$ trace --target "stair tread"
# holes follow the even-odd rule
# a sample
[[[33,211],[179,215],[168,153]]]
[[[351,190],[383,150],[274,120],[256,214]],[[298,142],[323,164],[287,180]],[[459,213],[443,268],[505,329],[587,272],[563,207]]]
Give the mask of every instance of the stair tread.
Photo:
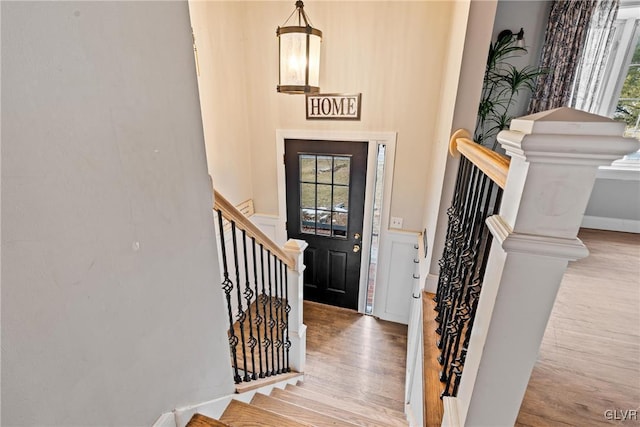
[[[369,402],[363,399],[349,395],[349,396],[334,392],[336,391],[329,387],[322,387],[317,384],[311,384],[306,381],[297,381],[296,386],[299,390],[313,392],[325,396],[342,401],[351,402],[357,405],[361,405],[368,406],[379,412],[385,413],[389,415],[400,419],[404,421],[406,417],[404,413],[389,407],[376,403]]]
[[[251,401],[251,404],[266,410],[269,410],[292,419],[301,421],[312,425],[316,427],[355,427],[356,425],[316,411],[270,396],[259,393],[256,393]]]
[[[220,418],[221,421],[231,426],[236,427],[276,426],[283,427],[313,427],[311,424],[295,421],[289,418],[261,408],[234,399],[233,398]]]
[[[315,411],[320,412],[345,421],[361,426],[376,427],[374,426],[387,427],[384,423],[356,413],[329,405],[325,403],[316,401],[278,388],[274,388],[271,393],[271,396]]]
[[[196,413],[190,420],[186,425],[186,427],[230,427],[229,424],[224,423],[218,420]]]
[[[359,414],[372,419],[385,423],[385,425],[402,427],[408,425],[405,414],[393,410],[352,398],[334,396],[307,388],[291,385],[287,385],[284,390],[313,400],[322,402],[335,407]]]
[[[360,388],[354,388],[353,384],[348,380],[348,375],[337,381],[324,377],[322,378],[311,375],[305,375],[303,383],[297,384],[304,388],[309,388],[315,391],[341,398],[347,396],[370,404],[374,404],[380,407],[387,408],[400,413],[404,413],[404,402],[403,395],[390,398],[388,393],[383,393],[371,388],[366,389]]]
[[[264,334],[264,326],[260,329],[254,321],[249,322],[248,317],[255,319],[264,308],[257,300],[254,300],[245,312],[247,318],[244,323],[236,321],[233,326],[233,334],[240,340],[236,350],[236,358],[231,357],[231,361],[232,365],[238,368],[240,376],[244,376],[244,371],[251,375],[254,373],[258,374],[281,369],[286,371],[285,362],[284,349],[279,353],[274,346],[270,347],[269,350],[262,345],[257,346],[251,351],[250,342],[253,337],[257,337],[259,333]],[[281,298],[271,297],[265,301],[280,301],[283,305],[287,302]],[[244,344],[241,338],[244,334]],[[231,330],[226,332],[230,334]]]

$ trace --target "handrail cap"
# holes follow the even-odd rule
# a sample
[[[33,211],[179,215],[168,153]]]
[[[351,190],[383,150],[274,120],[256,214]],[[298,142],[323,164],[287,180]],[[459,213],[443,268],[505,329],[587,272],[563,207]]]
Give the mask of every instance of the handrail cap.
[[[460,154],[457,148],[457,138],[464,138],[471,139],[470,132],[462,128],[455,131],[452,135],[450,139],[449,146],[449,152],[452,157],[458,157]]]

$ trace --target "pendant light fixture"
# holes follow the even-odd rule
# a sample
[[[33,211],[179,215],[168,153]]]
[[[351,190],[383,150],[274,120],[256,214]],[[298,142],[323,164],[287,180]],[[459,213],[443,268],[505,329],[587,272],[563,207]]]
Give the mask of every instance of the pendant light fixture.
[[[298,0],[295,4],[295,9],[287,19],[282,27],[278,27],[276,32],[279,43],[279,83],[276,91],[283,93],[296,94],[319,93],[320,48],[322,37],[322,32],[312,26],[309,18],[304,11],[303,1]],[[298,22],[296,26],[286,26],[288,21],[297,13]]]

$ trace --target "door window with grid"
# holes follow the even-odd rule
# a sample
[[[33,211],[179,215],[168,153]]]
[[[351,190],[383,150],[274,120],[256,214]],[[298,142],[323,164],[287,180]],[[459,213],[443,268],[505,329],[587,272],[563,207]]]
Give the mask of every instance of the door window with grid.
[[[349,198],[349,181],[351,162],[351,158],[343,155],[309,154],[299,154],[300,174],[299,178],[300,190],[300,229],[302,233],[322,236],[346,238],[348,226]]]

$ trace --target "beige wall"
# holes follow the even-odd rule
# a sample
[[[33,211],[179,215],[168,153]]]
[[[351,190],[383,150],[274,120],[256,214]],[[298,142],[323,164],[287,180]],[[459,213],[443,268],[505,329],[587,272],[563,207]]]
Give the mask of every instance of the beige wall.
[[[472,133],[475,126],[477,111],[482,89],[484,70],[497,5],[497,1],[471,1],[469,11],[464,44],[464,53],[459,71],[460,75],[456,90],[454,112],[451,123],[451,130],[462,128],[468,129]],[[450,205],[454,189],[459,159],[455,159],[444,153],[445,157],[438,160],[446,162],[446,169],[443,177],[439,209],[435,203],[432,208],[439,210],[434,239],[430,253],[431,260],[429,270],[430,274],[426,289],[431,292],[435,291],[435,285],[439,271],[438,262],[443,252],[448,219],[446,211]],[[432,224],[433,216],[427,215],[430,220],[428,224]]]
[[[455,4],[453,21],[456,23],[448,29],[451,35],[449,47],[444,63],[446,68],[441,83],[442,90],[441,94],[434,141],[429,154],[431,161],[425,188],[426,208],[423,213],[423,229],[427,231],[427,256],[429,253],[429,249],[434,247],[434,242],[439,215],[438,209],[442,195],[446,167],[450,158],[448,149],[450,136],[452,131],[452,124],[461,74],[461,66],[465,42],[464,34],[459,28],[466,28],[471,4],[470,1],[457,1]],[[427,263],[421,263],[421,273],[425,273],[429,270]],[[450,197],[447,193],[444,198]]]
[[[247,45],[243,32],[245,6],[243,2],[196,1],[190,3],[190,14],[198,52],[199,74],[198,78],[203,126],[205,138],[208,169],[213,179],[215,188],[236,205],[252,197],[252,169],[249,164],[250,154],[249,118],[247,113],[248,93],[247,79],[251,77],[246,70],[245,61]]]
[[[277,94],[277,42],[275,31],[293,10],[293,1],[280,2],[215,2],[205,5],[192,2],[192,19],[198,40],[206,37],[211,57],[208,71],[203,58],[201,84],[207,71],[215,78],[216,91],[201,92],[209,163],[217,185],[234,201],[240,201],[251,193],[258,213],[277,214],[275,129],[318,129],[398,132],[391,215],[404,217],[404,229],[422,229],[425,191],[433,159],[430,155],[434,139],[448,40],[455,2],[424,1],[420,2],[306,2],[305,7],[313,22],[324,33],[320,84],[322,92],[362,93],[362,120],[357,122],[305,121],[304,96]],[[252,172],[239,167],[248,152],[251,160]],[[233,152],[224,146],[232,138],[237,147]],[[228,101],[246,95],[246,101],[236,100],[229,106]],[[250,191],[245,181],[249,176],[251,180]],[[239,65],[245,63],[246,72]]]

